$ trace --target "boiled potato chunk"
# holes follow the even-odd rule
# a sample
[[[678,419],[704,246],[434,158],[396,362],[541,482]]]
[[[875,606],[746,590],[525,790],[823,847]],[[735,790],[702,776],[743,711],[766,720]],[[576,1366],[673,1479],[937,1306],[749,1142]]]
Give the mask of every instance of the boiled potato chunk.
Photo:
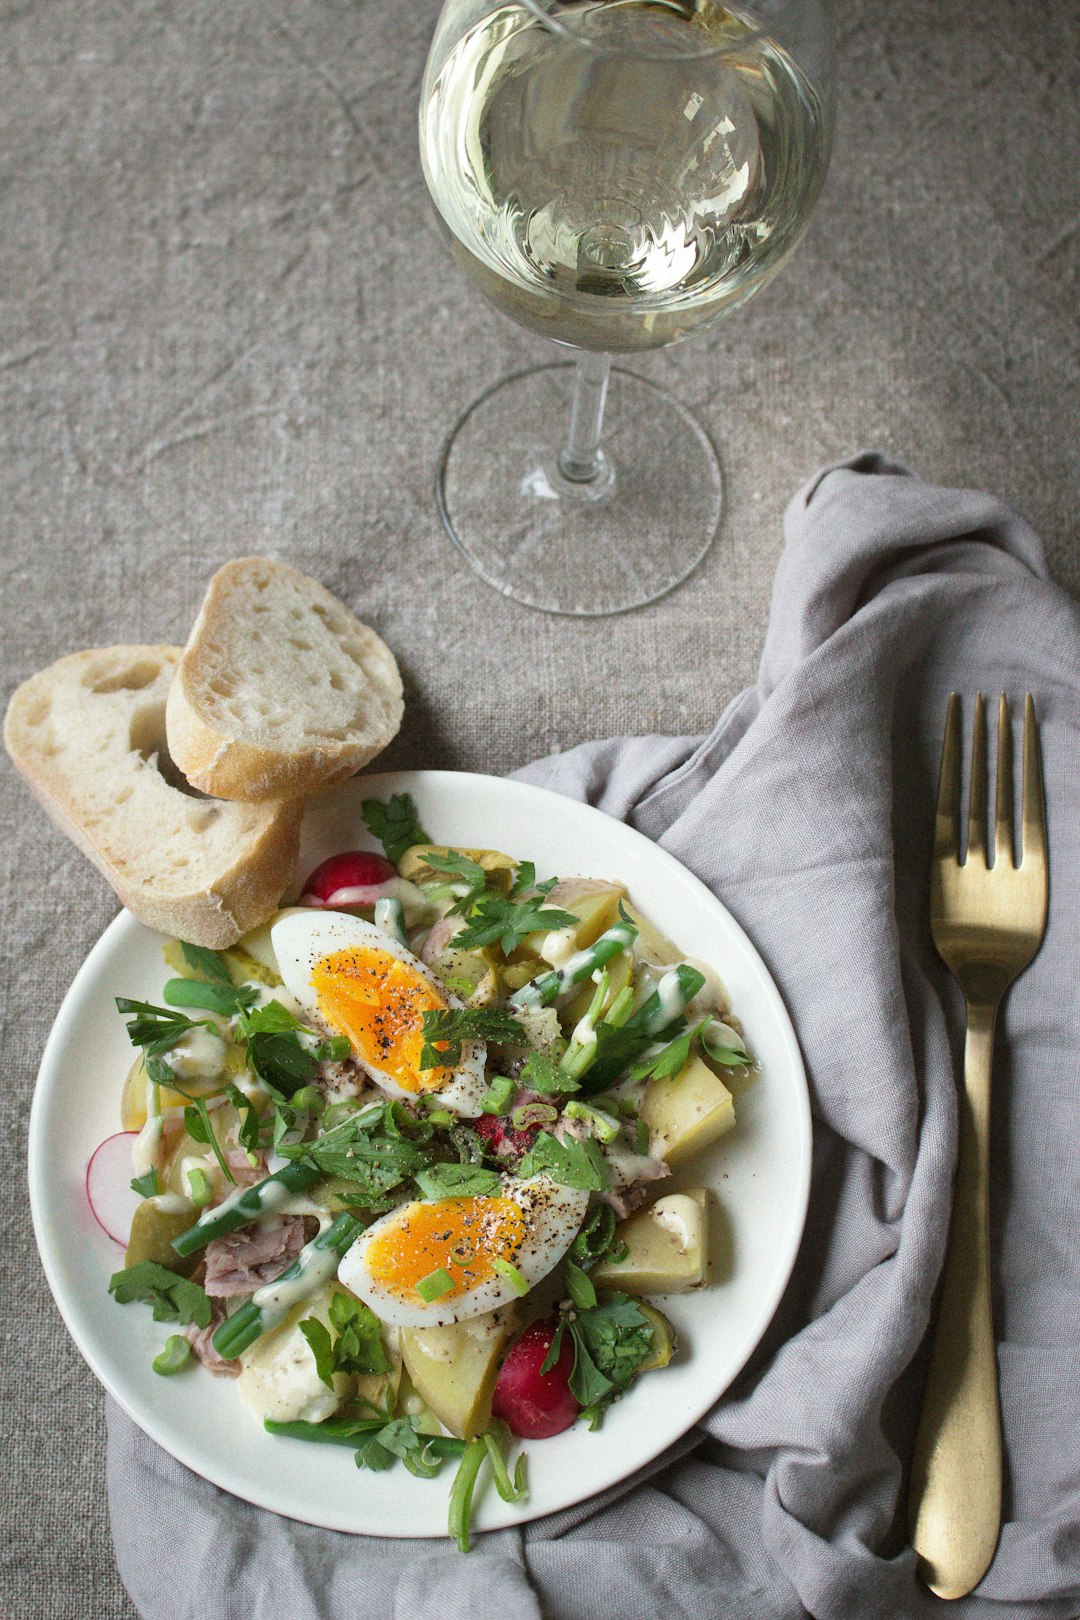
[[[684,953],[639,912],[632,903],[626,902],[623,908],[639,931],[633,949],[634,955],[640,959],[662,966],[682,962],[685,958]]]
[[[132,1221],[124,1263],[126,1269],[147,1261],[151,1261],[179,1273],[187,1273],[193,1270],[200,1257],[195,1254],[183,1260],[172,1247],[172,1240],[194,1223],[198,1214],[192,1204],[179,1210],[162,1209],[158,1198],[148,1198],[136,1207]]]
[[[432,845],[416,845],[406,852],[399,864],[400,875],[413,883],[445,878],[447,874],[438,872],[427,863],[426,856],[431,853],[444,857],[451,853],[462,855],[482,868],[494,886],[502,889],[504,893],[509,891],[518,863],[504,853],[494,850]]]
[[[491,1397],[499,1366],[500,1354],[513,1325],[513,1311],[504,1308],[448,1326],[402,1330],[401,1345],[405,1367],[419,1396],[450,1432],[461,1438],[471,1438],[489,1425]]]
[[[650,1132],[650,1154],[674,1165],[701,1151],[734,1126],[735,1116],[732,1095],[722,1080],[695,1055],[672,1079],[653,1079],[648,1086],[639,1112]]]
[[[295,1305],[278,1328],[260,1337],[241,1356],[242,1370],[236,1384],[245,1405],[261,1420],[319,1422],[330,1416],[352,1392],[353,1382],[346,1374],[335,1374],[333,1392],[319,1378],[313,1353],[298,1324],[301,1320],[315,1316],[334,1334],[328,1313],[333,1286],[326,1286]]]
[[[144,1060],[141,1055],[135,1061],[126,1079],[121,1096],[121,1124],[124,1131],[140,1131],[147,1120],[147,1076]],[[182,1094],[162,1084],[159,1090],[159,1109],[185,1106],[191,1099],[189,1094]],[[198,1091],[209,1092],[220,1089],[223,1083],[219,1076],[203,1082],[188,1080],[184,1081],[186,1093]]]
[[[616,1239],[626,1244],[628,1252],[623,1261],[601,1260],[589,1274],[595,1286],[617,1288],[631,1294],[666,1294],[682,1292],[704,1285],[708,1262],[708,1228],[707,1193],[703,1188],[688,1192],[670,1194],[628,1218],[617,1228]]]
[[[627,892],[625,886],[602,879],[570,878],[562,880],[551,889],[544,902],[545,906],[558,908],[575,916],[577,921],[573,929],[567,929],[565,937],[575,951],[589,946],[617,920],[620,902],[625,900]],[[555,936],[562,941],[564,935],[559,930]]]

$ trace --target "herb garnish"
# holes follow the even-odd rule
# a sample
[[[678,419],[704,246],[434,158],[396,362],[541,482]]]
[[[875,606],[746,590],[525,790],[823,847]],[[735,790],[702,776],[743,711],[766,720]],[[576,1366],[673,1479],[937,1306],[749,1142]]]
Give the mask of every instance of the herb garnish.
[[[501,1183],[501,1177],[497,1172],[469,1163],[446,1163],[432,1165],[425,1169],[417,1172],[414,1178],[417,1186],[427,1199],[486,1196],[497,1192]]]
[[[201,1329],[209,1325],[211,1318],[211,1302],[202,1287],[152,1261],[144,1261],[116,1273],[111,1277],[108,1287],[117,1302],[123,1304],[138,1301],[152,1304],[154,1321],[176,1321],[182,1324],[193,1323]]]
[[[569,1381],[571,1390],[585,1410],[583,1414],[596,1428],[606,1404],[627,1388],[653,1347],[653,1329],[640,1307],[623,1294],[613,1294],[590,1306],[583,1306],[563,1315],[541,1368],[542,1374],[550,1371],[558,1361],[564,1334],[569,1329],[573,1339],[575,1359]],[[583,1272],[579,1272],[580,1283],[596,1299],[591,1283]]]
[[[529,934],[552,931],[573,926],[579,920],[569,912],[553,907],[544,907],[544,894],[536,893],[523,900],[517,900],[492,890],[478,897],[469,910],[469,919],[464,929],[454,936],[454,946],[463,949],[476,949],[498,942],[504,955],[508,956]]]
[[[415,805],[410,795],[406,793],[392,796],[386,803],[374,798],[361,802],[361,812],[368,829],[382,844],[387,858],[397,865],[408,850],[418,844],[428,844],[431,840],[418,821]]]
[[[344,1121],[341,1125],[309,1142],[291,1144],[281,1143],[278,1150],[284,1157],[308,1163],[324,1174],[338,1176],[357,1183],[357,1203],[372,1210],[385,1205],[387,1194],[425,1166],[425,1155],[415,1141],[401,1133],[395,1122],[392,1104],[378,1104]]]
[[[463,1043],[467,1041],[491,1042],[521,1047],[529,1045],[524,1028],[506,1009],[493,1007],[455,1008],[424,1012],[422,1016],[423,1045],[418,1065],[419,1070],[455,1065],[461,1061]]]
[[[302,1319],[298,1325],[312,1350],[320,1380],[332,1389],[334,1373],[362,1375],[386,1373],[391,1366],[382,1341],[381,1323],[367,1305],[335,1291],[329,1305],[330,1323],[337,1331],[333,1340],[327,1326],[317,1317]]]
[[[518,1172],[523,1178],[545,1173],[560,1185],[585,1190],[604,1191],[610,1186],[610,1174],[599,1145],[592,1136],[579,1140],[572,1137],[562,1140],[549,1132],[541,1131],[521,1162]]]

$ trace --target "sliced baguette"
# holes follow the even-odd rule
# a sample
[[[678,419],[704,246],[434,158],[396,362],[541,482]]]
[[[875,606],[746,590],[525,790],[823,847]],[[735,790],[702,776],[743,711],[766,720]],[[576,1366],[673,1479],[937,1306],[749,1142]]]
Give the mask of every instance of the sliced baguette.
[[[13,694],[5,718],[4,739],[12,759],[49,815],[94,863],[134,915],[148,926],[197,944],[221,949],[267,918],[290,881],[297,856],[302,808],[299,802],[245,806],[209,800],[182,789],[165,748],[165,700],[181,656],[179,647],[134,645],[86,651],[67,656],[25,682]]]
[[[167,702],[167,728],[170,753],[187,778],[202,790],[227,799],[246,801],[302,796],[353,774],[386,746],[399,729],[403,712],[402,687],[395,659],[381,639],[320,584],[285,564],[258,557],[230,561],[212,577]]]

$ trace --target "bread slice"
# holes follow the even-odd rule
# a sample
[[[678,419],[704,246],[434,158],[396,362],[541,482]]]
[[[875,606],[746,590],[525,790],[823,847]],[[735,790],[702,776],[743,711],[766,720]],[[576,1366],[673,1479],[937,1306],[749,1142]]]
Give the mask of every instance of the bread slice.
[[[166,707],[170,753],[189,780],[201,789],[227,799],[247,801],[301,796],[353,774],[386,746],[398,731],[403,713],[402,686],[395,658],[379,637],[318,583],[285,564],[257,557],[231,561],[212,576]]]
[[[173,768],[165,746],[166,697],[181,656],[179,647],[132,645],[85,651],[64,658],[22,684],[10,699],[3,736],[12,759],[50,816],[96,865],[131,912],[148,926],[210,948],[223,948],[266,919],[291,880],[298,851],[302,807],[298,802],[242,806],[196,796]]]

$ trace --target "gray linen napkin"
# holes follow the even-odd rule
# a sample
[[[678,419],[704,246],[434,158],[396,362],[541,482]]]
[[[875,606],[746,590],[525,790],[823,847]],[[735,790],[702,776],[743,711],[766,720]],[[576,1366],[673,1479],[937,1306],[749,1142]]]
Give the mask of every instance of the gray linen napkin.
[[[997,1558],[976,1595],[948,1606],[952,1616],[1071,1617],[1080,1612],[1080,1152],[1080,1101],[1074,1004],[1079,956],[1080,611],[1047,581],[1040,542],[1024,523],[985,494],[931,488],[876,454],[818,473],[791,503],[758,685],[734,700],[705,740],[650,738],[594,743],[527,768],[521,777],[589,801],[659,841],[719,893],[759,946],[791,1010],[807,1064],[815,1114],[814,1176],[808,1227],[790,1288],[753,1364],[696,1433],[636,1480],[559,1516],[490,1536],[467,1558],[438,1541],[373,1540],[320,1531],[252,1508],[188,1473],[109,1405],[109,1498],[120,1574],[146,1620],[489,1620],[643,1620],[656,1616],[735,1620],[914,1620],[946,1610],[918,1586],[904,1530],[904,1483],[925,1360],[921,1348],[944,1248],[954,1156],[961,1017],[957,993],[929,944],[925,901],[937,755],[948,692],[1034,692],[1042,723],[1052,850],[1050,923],[1042,952],[1008,997],[995,1065],[993,1250],[1006,1461],[1003,1532]]]

